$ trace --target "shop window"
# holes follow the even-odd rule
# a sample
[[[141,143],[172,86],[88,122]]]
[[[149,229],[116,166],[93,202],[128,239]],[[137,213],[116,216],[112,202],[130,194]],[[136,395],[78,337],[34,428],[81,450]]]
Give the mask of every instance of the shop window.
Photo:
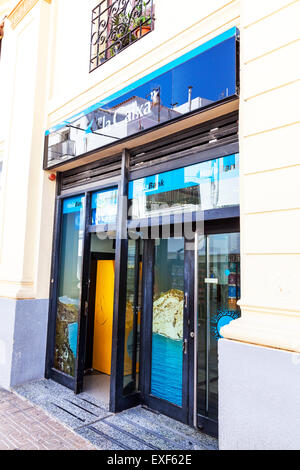
[[[61,231],[61,246],[60,251],[59,274],[57,308],[54,368],[71,376],[75,376],[75,364],[77,353],[78,321],[79,317],[81,274],[83,250],[84,228],[84,196],[75,196],[77,197],[68,198],[63,201]]]
[[[151,216],[157,216],[174,213],[203,211],[232,206],[239,205],[239,154],[232,155],[213,160],[208,161],[158,174],[130,182],[129,187],[129,218],[134,219],[142,219]]]
[[[118,188],[110,188],[110,189],[99,191],[92,194],[92,225],[111,224],[115,224],[117,218],[118,202]]]
[[[121,2],[118,0],[102,0],[92,11],[92,26],[91,39],[90,62],[90,71],[94,70],[121,51],[153,30],[154,23],[153,8],[153,0],[126,0]]]

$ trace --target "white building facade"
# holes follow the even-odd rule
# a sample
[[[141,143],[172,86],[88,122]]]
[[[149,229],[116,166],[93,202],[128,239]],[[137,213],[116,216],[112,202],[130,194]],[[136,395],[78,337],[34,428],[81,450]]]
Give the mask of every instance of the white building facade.
[[[86,389],[95,369],[109,381],[111,411],[117,411],[141,403],[219,437],[220,449],[300,449],[298,406],[300,394],[300,306],[298,287],[300,208],[298,181],[300,176],[299,151],[296,138],[300,129],[299,0],[244,0],[199,2],[190,0],[184,5],[180,0],[128,1],[125,9],[116,1],[25,0],[0,2],[0,20],[5,19],[0,61],[0,171],[0,386],[8,389],[46,376],[80,392]],[[184,222],[175,218],[186,211],[191,217],[195,237],[190,240],[180,231]],[[149,236],[148,217],[155,217],[156,237]],[[101,318],[103,311],[109,328],[101,332],[97,325]],[[165,214],[169,218],[170,234],[163,234]],[[173,371],[174,381],[169,391],[168,369]],[[129,229],[136,237],[120,236]],[[125,16],[135,11],[129,23]]]

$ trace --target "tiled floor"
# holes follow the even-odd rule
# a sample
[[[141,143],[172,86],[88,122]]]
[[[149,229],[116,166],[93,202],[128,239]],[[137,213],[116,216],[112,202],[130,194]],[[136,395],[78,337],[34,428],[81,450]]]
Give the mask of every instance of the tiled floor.
[[[95,448],[84,439],[67,428],[56,420],[50,417],[43,411],[23,400],[14,394],[4,390],[0,389],[0,450],[90,450]]]
[[[160,414],[155,413],[140,406],[115,414],[109,413],[107,404],[86,393],[76,395],[70,390],[50,380],[40,380],[16,388],[15,392],[32,403],[37,405],[54,417],[71,428],[79,435],[87,439],[99,449],[116,450],[143,450],[197,450],[214,450],[218,448],[217,440],[197,431],[192,428]]]
[[[94,374],[85,376],[84,381],[84,388],[88,394],[101,401],[108,404],[110,396],[110,377],[105,374]]]

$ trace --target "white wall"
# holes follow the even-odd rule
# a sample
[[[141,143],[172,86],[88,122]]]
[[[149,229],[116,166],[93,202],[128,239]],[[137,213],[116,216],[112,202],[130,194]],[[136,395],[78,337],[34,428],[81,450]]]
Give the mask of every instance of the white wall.
[[[225,337],[289,350],[300,351],[300,305],[299,296],[300,236],[300,152],[298,142],[300,115],[300,67],[298,59],[300,50],[300,33],[299,29],[300,1],[281,0],[262,2],[258,0],[242,0],[241,5],[241,93],[240,116],[241,180],[242,300],[241,298],[242,318],[225,327],[222,332]]]
[[[49,181],[42,169],[46,115],[47,73],[50,5],[43,1],[38,3],[13,30],[10,26],[10,22],[6,21],[0,67],[0,97],[1,103],[0,130],[0,144],[4,155],[3,191],[1,201],[0,262],[0,296],[14,298],[48,298],[51,255],[51,247],[55,185]]]

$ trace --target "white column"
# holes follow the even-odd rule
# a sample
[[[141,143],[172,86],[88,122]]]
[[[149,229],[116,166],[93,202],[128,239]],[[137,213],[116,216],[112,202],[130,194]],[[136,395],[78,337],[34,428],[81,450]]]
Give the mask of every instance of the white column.
[[[300,152],[298,143],[300,132],[300,64],[298,59],[300,52],[300,1],[278,0],[274,1],[242,0],[241,5],[241,87],[240,120],[241,182],[241,260],[242,264],[241,279],[242,297],[240,301],[243,316],[221,330],[225,338],[277,348],[300,352],[300,308],[299,285],[300,250]]]
[[[19,299],[48,298],[55,191],[55,183],[49,181],[48,176],[43,170],[44,134],[47,123],[46,112],[48,81],[48,60],[50,15],[51,5],[44,1],[39,1],[14,29],[6,19],[5,35],[0,66],[1,94],[0,139],[4,156],[3,187],[1,200],[0,263],[0,296]]]

